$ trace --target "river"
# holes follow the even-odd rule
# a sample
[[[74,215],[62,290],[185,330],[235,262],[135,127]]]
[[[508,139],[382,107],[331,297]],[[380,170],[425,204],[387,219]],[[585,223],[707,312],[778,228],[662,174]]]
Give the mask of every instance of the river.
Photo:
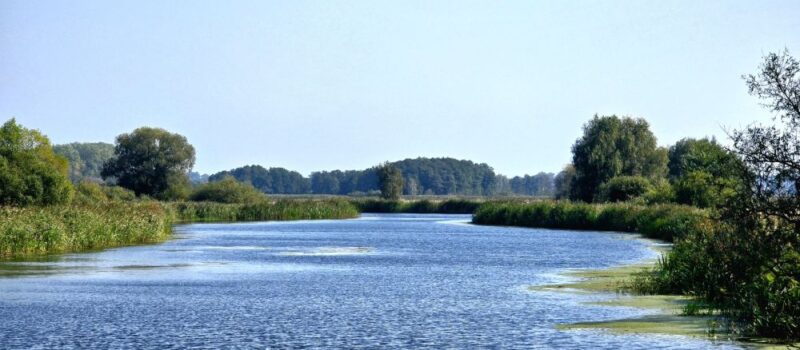
[[[585,304],[609,297],[602,294],[535,291],[528,286],[564,282],[570,279],[560,274],[568,269],[609,267],[655,257],[647,242],[628,234],[477,226],[469,224],[469,215],[366,214],[353,220],[178,225],[173,239],[162,244],[119,248],[91,253],[61,255],[43,261],[3,263],[0,270],[0,348],[160,348],[534,348],[652,349],[659,348],[737,348],[737,344],[700,338],[646,334],[614,334],[599,330],[558,330],[557,324],[626,318],[652,313],[643,309]]]

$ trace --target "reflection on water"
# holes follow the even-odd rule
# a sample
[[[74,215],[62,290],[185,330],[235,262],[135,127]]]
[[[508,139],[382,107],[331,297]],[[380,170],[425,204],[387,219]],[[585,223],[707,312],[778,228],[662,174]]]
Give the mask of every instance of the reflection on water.
[[[654,256],[643,242],[622,234],[541,230],[467,225],[468,215],[368,215],[356,220],[279,223],[213,224],[184,225],[177,229],[177,239],[158,245],[120,248],[97,253],[65,255],[40,261],[0,263],[0,338],[3,348],[163,348],[167,347],[324,348],[532,348],[662,348],[735,347],[735,344],[675,336],[641,335],[614,335],[595,330],[557,330],[555,324],[604,320],[644,315],[651,311],[584,303],[602,300],[606,296],[529,290],[526,286],[565,282],[570,278],[558,274],[566,269],[612,266]]]

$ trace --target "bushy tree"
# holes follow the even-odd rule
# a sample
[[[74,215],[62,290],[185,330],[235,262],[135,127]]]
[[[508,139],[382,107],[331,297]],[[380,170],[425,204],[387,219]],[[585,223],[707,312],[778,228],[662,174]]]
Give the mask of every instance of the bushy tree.
[[[649,179],[639,176],[616,176],[600,186],[599,192],[597,197],[598,201],[613,202],[628,201],[646,194],[655,189]]]
[[[395,200],[399,199],[402,193],[403,185],[403,176],[399,169],[390,163],[387,162],[377,167],[377,171],[380,189],[382,198],[387,199]]]
[[[666,175],[667,159],[667,153],[665,149],[657,147],[656,138],[649,129],[648,123],[643,119],[635,119],[627,117],[620,118],[614,115],[601,117],[596,116],[584,126],[584,135],[572,146],[573,156],[573,163],[576,173],[571,190],[571,198],[588,202],[593,201],[598,192],[600,185],[617,176],[629,176],[662,177]]]
[[[73,195],[73,189],[67,175],[68,164],[66,159],[55,154],[47,137],[36,130],[25,129],[12,118],[0,127],[0,205],[40,205],[68,203]]]
[[[194,164],[195,158],[195,151],[184,136],[172,133],[160,128],[141,127],[130,133],[119,135],[116,140],[114,155],[104,166],[102,173],[103,178],[113,178],[118,185],[133,191],[138,195],[145,195],[165,200],[186,198],[190,190],[188,174]]]
[[[693,139],[687,138],[679,141],[669,149],[669,177],[674,186],[677,202],[700,207],[715,207],[721,204],[736,192],[736,187],[740,185],[739,174],[741,167],[740,161],[737,156],[724,148],[713,139]]]
[[[193,192],[189,199],[196,201],[209,201],[223,203],[243,203],[250,204],[266,200],[266,196],[260,191],[248,183],[239,182],[230,175],[220,180],[199,185]]]

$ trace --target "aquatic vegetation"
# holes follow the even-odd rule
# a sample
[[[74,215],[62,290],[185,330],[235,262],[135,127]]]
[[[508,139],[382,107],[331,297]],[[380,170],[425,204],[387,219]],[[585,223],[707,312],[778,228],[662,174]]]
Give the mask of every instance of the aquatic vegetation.
[[[262,202],[254,204],[228,204],[208,202],[190,202],[168,203],[152,201],[100,201],[94,204],[84,204],[38,207],[0,207],[0,259],[10,259],[59,253],[84,251],[128,245],[159,242],[169,237],[173,223],[178,222],[235,221],[322,219],[340,219],[357,217],[358,211],[352,204],[343,200],[280,200],[273,202]]]
[[[177,202],[165,204],[176,220],[183,222],[235,221],[298,220],[329,219],[342,219],[358,217],[359,210],[349,202],[341,199],[307,200],[300,200],[282,199],[274,201],[266,201],[250,204],[232,204],[209,202]]]
[[[81,251],[127,245],[158,242],[167,238],[170,233],[172,221],[164,207],[158,203],[150,202],[134,202],[87,205],[32,207],[0,207],[0,259],[6,259],[57,253]]]
[[[362,212],[375,213],[430,213],[463,214],[472,214],[484,202],[481,200],[457,199],[451,199],[435,201],[425,199],[412,201],[369,199],[355,199],[350,201]]]
[[[485,225],[500,225],[562,229],[569,229],[632,232],[639,233],[646,237],[669,241],[710,224],[711,220],[707,211],[688,206],[668,204],[646,206],[627,203],[592,204],[563,201],[538,201],[530,203],[496,202],[486,202],[479,207],[473,217],[473,223]]]

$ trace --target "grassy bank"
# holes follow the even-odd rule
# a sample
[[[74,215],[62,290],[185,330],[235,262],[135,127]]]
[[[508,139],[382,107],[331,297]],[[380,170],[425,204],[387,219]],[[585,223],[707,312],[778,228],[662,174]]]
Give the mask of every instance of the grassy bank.
[[[177,202],[164,204],[178,222],[204,222],[221,221],[225,222],[248,221],[273,221],[296,220],[335,219],[344,219],[357,217],[359,213],[358,209],[348,201],[337,199],[313,200],[293,200],[284,199],[271,202],[263,202],[252,204],[228,204],[209,202]]]
[[[342,200],[280,200],[255,204],[226,204],[203,202],[165,203],[152,201],[130,202],[109,202],[90,204],[37,207],[0,207],[0,261],[61,253],[77,252],[130,245],[159,242],[169,238],[172,224],[180,222],[240,221],[322,219],[340,219],[357,217],[359,211],[349,202]]]
[[[430,200],[426,199],[406,201],[402,200],[362,199],[352,199],[351,203],[359,209],[359,211],[369,213],[430,213],[453,214],[470,214],[476,211],[477,209],[485,201],[474,199],[462,199]]]
[[[84,251],[110,247],[157,242],[169,237],[172,220],[166,209],[158,203],[111,203],[94,205],[33,207],[18,208],[14,207],[0,207],[0,259],[11,259],[58,253]]]
[[[671,241],[690,232],[704,229],[712,224],[707,211],[687,206],[669,204],[648,206],[636,205],[625,203],[592,204],[557,201],[538,201],[530,203],[487,202],[478,208],[473,217],[474,224],[584,230],[631,232],[641,233],[645,237]]]

